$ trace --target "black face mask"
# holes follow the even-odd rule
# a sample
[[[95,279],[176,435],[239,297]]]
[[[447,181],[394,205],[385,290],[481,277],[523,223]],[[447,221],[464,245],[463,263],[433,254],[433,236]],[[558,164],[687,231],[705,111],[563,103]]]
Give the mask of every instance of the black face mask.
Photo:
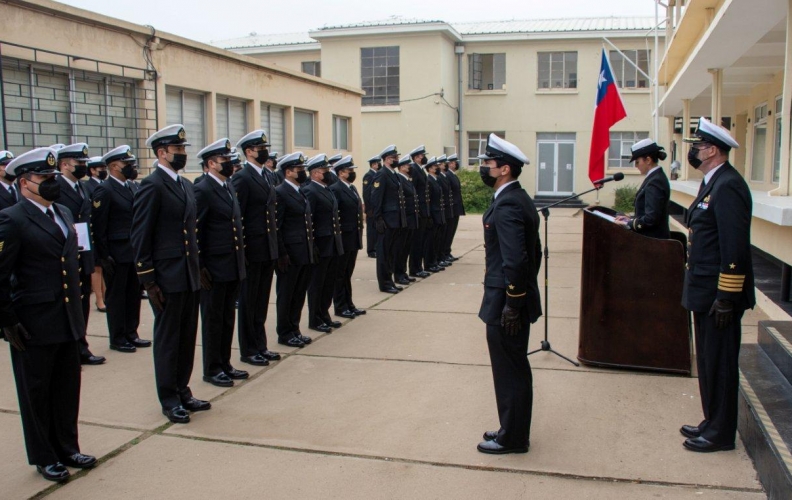
[[[296,181],[298,184],[302,184],[306,182],[308,177],[307,173],[304,169],[303,171],[298,172],[297,176]]]
[[[171,167],[176,171],[183,169],[186,165],[187,161],[187,154],[173,154],[173,159],[169,161]]]
[[[269,156],[269,153],[267,149],[260,151],[259,150],[255,159],[258,164],[263,165],[268,160]]]
[[[107,179],[108,174],[106,170],[102,170],[97,172],[97,177],[98,179],[103,181]]]
[[[490,168],[482,165],[479,169],[480,176],[484,184],[491,188],[495,185],[497,178],[490,176]]]
[[[322,182],[327,185],[331,184],[333,181],[333,176],[329,171],[324,173],[322,178]]]
[[[75,164],[72,174],[77,180],[84,178],[87,174],[87,165],[83,164],[77,164],[76,166]]]
[[[60,198],[60,186],[54,177],[50,177],[39,184],[31,180],[28,181],[39,186],[38,191],[38,195],[42,197],[44,200],[53,202]],[[28,191],[32,192],[29,188]]]
[[[689,163],[693,168],[698,169],[702,165],[703,161],[698,158],[698,149],[691,147],[688,152],[687,158]]]
[[[420,162],[420,165],[426,165],[428,161],[426,157],[425,156],[423,157],[422,158]]]
[[[4,177],[7,181],[12,182],[13,182],[16,180],[16,176],[12,175],[7,172],[4,175]]]
[[[220,163],[221,167],[221,169],[220,174],[223,176],[227,178],[231,176],[234,172],[234,165],[232,161],[227,161]]]
[[[349,173],[347,178],[347,182],[351,184],[352,182],[353,184],[356,179],[356,172],[353,171]]]
[[[139,171],[137,168],[137,164],[132,172],[132,174],[128,179],[128,180],[133,181],[137,179],[139,175]]]
[[[137,177],[137,165],[133,164],[126,164],[121,168],[121,173],[124,178],[128,180],[132,180]]]

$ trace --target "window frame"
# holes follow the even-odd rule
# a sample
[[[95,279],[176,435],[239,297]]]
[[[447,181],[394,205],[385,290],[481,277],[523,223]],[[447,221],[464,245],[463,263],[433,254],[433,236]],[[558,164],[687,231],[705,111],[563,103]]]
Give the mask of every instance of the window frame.
[[[478,165],[480,164],[480,160],[475,157],[485,152],[488,137],[492,133],[501,138],[505,139],[506,135],[505,131],[489,132],[482,132],[468,131],[467,144],[468,159],[467,161],[468,167]],[[478,141],[477,151],[476,155],[471,155],[471,141]],[[474,138],[474,134],[479,137]]]
[[[578,90],[578,69],[579,55],[578,51],[537,51],[537,90],[543,92],[561,92],[565,91],[569,92]],[[553,57],[560,57],[561,70],[562,78],[560,87],[553,86],[553,66],[556,61]],[[574,72],[569,71],[567,67],[568,59],[574,56]],[[542,57],[547,57],[547,69],[543,70],[542,66],[543,62]],[[542,80],[543,72],[547,76],[546,80]],[[548,86],[543,86],[544,82]],[[570,65],[573,62],[569,61]]]
[[[610,142],[608,150],[608,154],[606,159],[607,163],[607,169],[627,169],[634,168],[630,161],[632,155],[630,148],[637,142],[644,139],[649,138],[649,132],[637,131],[611,131],[609,135]],[[619,154],[618,158],[613,158],[611,154],[613,149],[611,146],[616,139],[614,137],[617,133],[619,136]],[[620,165],[612,165],[613,161],[618,161]],[[625,137],[626,133],[632,135],[632,137]],[[628,148],[625,150],[625,145]]]
[[[299,108],[294,108],[293,115],[294,113],[294,148],[302,148],[315,149],[316,141],[316,117],[317,113],[315,111]],[[311,124],[312,128],[311,133],[311,144],[298,144],[299,137],[298,130],[297,132],[298,123],[297,116],[299,114],[311,115]]]
[[[200,97],[202,102],[202,127],[201,142],[194,139],[190,142],[190,128],[185,125],[188,136],[188,140],[192,145],[186,147],[187,151],[187,163],[185,167],[185,172],[201,172],[200,162],[193,153],[197,153],[203,146],[197,143],[206,141],[207,133],[207,93],[175,86],[166,85],[165,99],[167,108],[168,91],[170,90],[179,92],[180,101],[180,120],[173,122],[184,124],[185,93],[196,97]],[[167,117],[167,111],[166,114],[166,121],[171,122]]]
[[[316,77],[321,78],[321,61],[301,61],[301,69],[302,73],[308,74]],[[306,70],[306,65],[311,65],[311,70],[309,71]]]
[[[350,151],[349,144],[349,128],[350,118],[338,115],[332,115],[332,132],[333,136],[332,145],[333,150],[338,151]],[[346,129],[345,142],[342,148],[339,124],[343,122]]]
[[[751,168],[750,181],[756,183],[764,183],[766,179],[767,166],[765,162],[767,154],[768,122],[768,113],[769,107],[768,102],[763,102],[754,107],[754,112],[752,124],[751,161]],[[757,158],[756,146],[757,144],[757,130],[764,130],[764,143],[761,158]],[[761,169],[757,169],[756,161],[761,162]]]
[[[360,56],[361,86],[365,93],[361,98],[362,106],[392,106],[400,104],[400,46],[371,47],[360,47]],[[384,89],[384,94],[377,95],[379,89]],[[395,60],[395,64],[389,64]]]
[[[468,55],[468,91],[504,91],[507,83],[506,56],[505,52],[494,52],[490,53],[472,53]],[[489,68],[491,69],[488,79],[484,79],[484,68],[487,66],[484,60],[487,56],[490,60]],[[502,66],[502,76],[498,78],[498,65]],[[498,83],[502,84],[500,88],[495,88]],[[497,58],[502,59],[502,63],[498,63]],[[488,87],[484,88],[485,82]],[[480,69],[475,68],[479,65]],[[475,75],[478,74],[478,80]],[[475,85],[478,81],[478,86]]]
[[[247,129],[249,116],[248,109],[248,100],[222,95],[217,95],[215,103],[215,124],[216,128],[215,135],[217,137],[228,137],[233,143],[237,139],[231,132],[232,121],[231,120],[231,106],[232,102],[238,103],[242,104],[244,113],[243,120],[243,129]],[[223,131],[219,130],[218,117],[219,103],[224,99],[226,118],[226,129]]]
[[[643,91],[648,91],[651,87],[651,81],[643,75],[630,63],[626,60],[624,56],[635,56],[631,60],[647,74],[649,74],[649,69],[651,66],[651,49],[627,49],[620,52],[613,50],[609,50],[608,59],[614,74],[614,79],[619,89]],[[625,85],[626,81],[625,72],[626,67],[635,73],[635,85]],[[617,56],[620,60],[620,64],[615,64],[613,58]],[[646,57],[643,61],[639,58],[642,53],[645,53]],[[641,81],[645,82],[644,86],[638,85]],[[645,62],[645,67],[641,67],[641,62]]]
[[[775,119],[774,142],[774,153],[773,164],[772,183],[777,184],[780,182],[781,151],[782,131],[783,96],[777,96],[775,100]]]

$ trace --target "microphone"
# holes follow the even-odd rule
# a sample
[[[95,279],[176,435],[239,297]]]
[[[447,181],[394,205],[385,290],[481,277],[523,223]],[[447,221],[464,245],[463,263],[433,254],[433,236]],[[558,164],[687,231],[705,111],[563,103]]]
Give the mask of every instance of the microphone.
[[[609,176],[599,180],[593,182],[594,185],[600,185],[608,182],[615,181],[620,181],[624,179],[624,173],[620,172],[619,172],[611,176]]]

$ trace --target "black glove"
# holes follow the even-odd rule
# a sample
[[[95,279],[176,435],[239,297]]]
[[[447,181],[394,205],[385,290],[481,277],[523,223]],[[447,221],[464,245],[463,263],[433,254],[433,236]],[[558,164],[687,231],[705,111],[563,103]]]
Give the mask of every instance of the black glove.
[[[278,265],[278,270],[281,272],[285,272],[287,271],[290,264],[290,259],[288,255],[284,254],[278,258],[277,267]]]
[[[146,289],[150,303],[156,312],[160,312],[164,309],[165,299],[164,295],[159,286],[153,281],[149,281],[144,284],[144,288]]]
[[[731,300],[717,299],[713,304],[709,312],[709,316],[715,315],[715,321],[717,329],[722,330],[730,326],[733,319],[733,304]]]
[[[426,228],[429,229],[433,228],[434,226],[434,222],[432,218],[430,217],[426,219]]]
[[[317,246],[314,245],[313,248],[313,255],[314,263],[316,263],[319,261],[320,257],[320,252]]]
[[[520,328],[521,324],[520,311],[511,307],[508,304],[504,306],[501,317],[501,325],[504,329],[506,335],[513,336],[517,334]]]
[[[377,233],[382,234],[384,234],[386,229],[386,224],[383,218],[379,218],[376,222],[376,229]]]
[[[201,268],[200,273],[200,282],[202,290],[211,290],[212,286],[212,278],[210,273],[207,268]]]
[[[26,349],[24,341],[32,339],[30,335],[21,323],[18,323],[14,325],[3,327],[3,332],[5,340],[11,344],[11,346],[20,351],[25,351]]]
[[[112,257],[108,256],[107,258],[101,259],[99,260],[99,264],[102,269],[103,273],[104,279],[108,280],[112,280],[113,275],[114,277],[115,265],[116,263]]]

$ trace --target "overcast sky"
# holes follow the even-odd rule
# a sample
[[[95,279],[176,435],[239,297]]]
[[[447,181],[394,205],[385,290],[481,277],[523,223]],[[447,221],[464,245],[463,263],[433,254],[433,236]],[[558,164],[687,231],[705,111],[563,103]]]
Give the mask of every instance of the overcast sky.
[[[60,0],[70,5],[143,25],[152,25],[157,29],[204,42],[246,36],[252,32],[265,33],[284,33],[303,32],[326,25],[335,25],[384,19],[395,16],[452,22],[489,21],[496,20],[607,16],[653,16],[655,1],[651,0],[490,0],[483,2],[468,0],[402,0],[392,1],[370,0],[288,0],[282,1],[258,0]]]

